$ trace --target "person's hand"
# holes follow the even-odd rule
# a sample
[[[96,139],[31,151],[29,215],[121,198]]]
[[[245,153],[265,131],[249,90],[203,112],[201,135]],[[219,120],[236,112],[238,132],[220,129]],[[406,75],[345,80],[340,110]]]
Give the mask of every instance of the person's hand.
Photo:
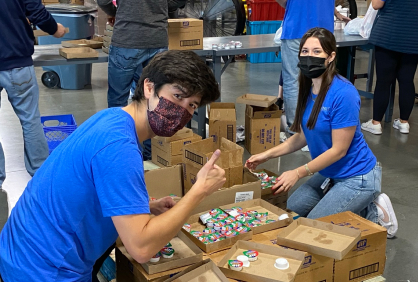
[[[225,175],[225,171],[217,165],[215,163],[220,157],[221,152],[218,148],[213,154],[211,158],[200,170],[197,175],[197,179],[196,184],[201,183],[205,190],[205,195],[207,196],[218,190],[223,186],[226,181]]]
[[[288,192],[296,183],[299,179],[299,177],[296,169],[294,170],[287,171],[283,173],[277,178],[277,182],[272,188],[272,190],[277,190],[273,193],[275,194],[280,194],[278,193]]]
[[[58,23],[57,24],[57,30],[53,36],[57,38],[60,38],[64,36],[66,32],[65,28],[62,24]]]
[[[255,170],[257,167],[259,165],[269,160],[268,154],[265,152],[258,154],[252,156],[246,161],[245,166],[246,167],[251,171]]]
[[[109,16],[108,15],[107,24],[109,24],[112,28],[114,26],[115,22],[115,17]]]
[[[150,209],[151,213],[155,215],[159,215],[167,211],[173,207],[176,203],[170,196],[169,196],[153,201],[150,202]]]
[[[352,20],[350,18],[343,15],[339,13],[336,15],[336,16],[338,20],[343,21],[346,23],[347,23]]]

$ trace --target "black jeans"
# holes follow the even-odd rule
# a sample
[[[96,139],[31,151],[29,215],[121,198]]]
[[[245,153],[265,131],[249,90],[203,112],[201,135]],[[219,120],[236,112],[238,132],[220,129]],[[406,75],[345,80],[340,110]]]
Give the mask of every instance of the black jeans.
[[[113,245],[109,247],[101,257],[96,261],[94,267],[93,265],[92,278],[92,282],[99,282],[97,275],[99,272],[101,267],[106,259],[110,254],[113,249],[115,248],[116,244],[115,242]],[[1,282],[1,279],[0,281]]]
[[[400,118],[403,120],[408,120],[414,106],[415,98],[415,93],[414,78],[418,63],[418,54],[409,54],[397,52],[377,46],[375,47],[376,67],[376,78],[377,76],[376,87],[374,92],[373,109],[373,120],[380,121],[382,120],[389,103],[391,86],[397,79],[399,86],[399,96]]]

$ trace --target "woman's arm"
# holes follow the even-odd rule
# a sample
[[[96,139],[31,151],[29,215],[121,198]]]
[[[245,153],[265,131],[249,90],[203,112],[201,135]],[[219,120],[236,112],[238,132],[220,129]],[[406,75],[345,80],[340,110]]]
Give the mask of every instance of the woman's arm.
[[[376,10],[383,8],[384,4],[385,6],[385,1],[387,0],[372,0],[372,4],[371,2],[372,7]]]
[[[314,173],[319,171],[331,165],[339,160],[345,156],[351,144],[356,130],[356,126],[353,126],[344,128],[332,130],[332,147],[307,164],[299,167],[293,170],[284,172],[278,179],[278,183],[272,187],[277,190],[275,194],[287,191],[294,186],[299,179],[309,175],[309,172]]]

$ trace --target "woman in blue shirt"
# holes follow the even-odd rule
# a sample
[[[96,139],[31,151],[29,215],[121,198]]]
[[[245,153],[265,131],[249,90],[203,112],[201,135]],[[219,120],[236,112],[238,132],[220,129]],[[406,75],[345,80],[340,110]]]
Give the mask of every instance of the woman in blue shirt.
[[[323,28],[312,28],[302,38],[299,50],[299,67],[301,73],[299,77],[299,93],[295,119],[291,130],[297,133],[285,142],[265,152],[253,156],[247,161],[246,166],[251,169],[255,169],[258,165],[272,158],[279,157],[296,151],[307,145],[310,150],[312,161],[293,170],[284,172],[278,179],[277,183],[273,188],[278,193],[286,192],[294,186],[298,180],[304,177],[313,175],[308,181],[297,189],[290,197],[288,201],[288,208],[302,216],[314,219],[346,211],[351,211],[388,228],[388,237],[393,237],[397,230],[397,220],[388,196],[381,193],[381,167],[366,143],[361,132],[359,119],[360,103],[360,97],[355,87],[348,81],[337,73],[335,60],[337,48],[335,38],[331,32]]]

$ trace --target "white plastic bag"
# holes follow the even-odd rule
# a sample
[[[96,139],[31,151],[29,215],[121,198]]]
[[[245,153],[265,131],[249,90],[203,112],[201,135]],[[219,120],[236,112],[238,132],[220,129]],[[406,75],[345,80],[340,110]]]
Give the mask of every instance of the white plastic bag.
[[[363,22],[364,18],[356,18],[348,22],[344,29],[344,34],[349,35],[359,35],[361,26]]]
[[[280,27],[276,32],[274,39],[274,43],[279,44],[280,46],[281,42],[282,28],[283,27]]]
[[[378,12],[378,10],[374,10],[374,9],[371,4],[370,4],[367,12],[364,18],[364,20],[361,26],[360,31],[360,35],[364,38],[369,38],[376,16]]]

